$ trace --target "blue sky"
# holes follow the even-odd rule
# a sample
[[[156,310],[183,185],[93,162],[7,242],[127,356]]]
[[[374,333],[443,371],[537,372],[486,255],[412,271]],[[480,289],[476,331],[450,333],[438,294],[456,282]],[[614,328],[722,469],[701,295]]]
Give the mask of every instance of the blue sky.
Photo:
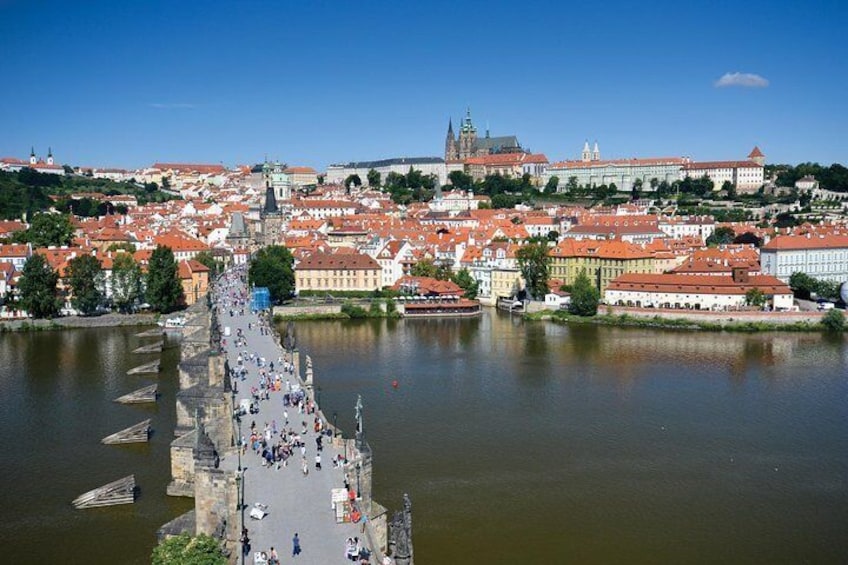
[[[458,122],[468,105],[481,134],[488,121],[492,135],[516,134],[524,146],[558,160],[577,157],[585,139],[598,140],[603,158],[687,155],[699,160],[743,158],[758,144],[771,162],[848,162],[848,3],[834,1],[786,2],[437,2],[247,1],[43,2],[36,0],[0,0],[0,156],[26,157],[32,144],[41,156],[51,145],[58,162],[76,165],[138,167],[157,161],[251,163],[268,157],[323,169],[328,163],[402,156],[442,156],[448,117]]]

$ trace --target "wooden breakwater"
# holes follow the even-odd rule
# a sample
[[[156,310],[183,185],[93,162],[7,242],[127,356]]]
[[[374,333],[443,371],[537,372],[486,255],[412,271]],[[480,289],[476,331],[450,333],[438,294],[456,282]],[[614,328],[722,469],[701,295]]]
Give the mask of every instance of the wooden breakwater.
[[[85,493],[76,498],[72,503],[77,509],[91,508],[133,503],[135,499],[136,489],[135,479],[134,475],[130,475],[92,490]]]
[[[117,398],[113,401],[118,403],[127,404],[150,403],[156,401],[158,396],[158,384],[153,384],[141,388]]]
[[[138,443],[149,441],[150,431],[150,418],[103,438],[100,443],[112,445],[115,444]]]

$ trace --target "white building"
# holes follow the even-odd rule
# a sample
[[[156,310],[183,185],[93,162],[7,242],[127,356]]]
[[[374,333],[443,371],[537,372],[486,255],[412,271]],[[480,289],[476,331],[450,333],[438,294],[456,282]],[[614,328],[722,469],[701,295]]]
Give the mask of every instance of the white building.
[[[793,293],[787,285],[775,277],[766,275],[750,276],[745,268],[734,269],[733,276],[719,275],[642,274],[630,273],[621,275],[609,283],[604,293],[604,301],[608,305],[718,311],[737,310],[746,306],[746,293],[752,289],[758,289],[765,295],[768,306],[775,310],[789,310],[793,305]]]
[[[619,191],[629,191],[637,179],[642,179],[643,185],[648,186],[653,178],[670,183],[678,179],[681,168],[688,160],[683,157],[638,158],[602,160],[597,142],[594,145],[594,149],[590,151],[588,141],[584,145],[580,160],[568,160],[550,164],[543,176],[543,183],[547,183],[552,176],[557,176],[559,191],[564,191],[569,179],[574,177],[579,186],[609,185],[614,183]]]
[[[667,234],[671,239],[680,239],[684,237],[700,237],[704,241],[715,232],[715,220],[710,216],[677,216],[673,217],[663,216],[659,216],[657,226],[659,230]]]
[[[381,174],[381,182],[385,181],[387,175],[392,172],[405,175],[409,172],[410,168],[420,171],[423,176],[434,175],[441,186],[447,184],[447,174],[445,162],[442,158],[434,157],[413,157],[409,158],[394,158],[375,161],[353,162],[341,164],[328,165],[325,183],[332,184],[342,184],[351,175],[358,175],[362,182],[363,186],[367,186],[367,175],[371,168]]]
[[[839,283],[848,281],[848,235],[828,235],[806,234],[804,235],[784,235],[775,237],[760,249],[760,259],[762,272],[788,282],[793,272],[802,272],[812,277]]]

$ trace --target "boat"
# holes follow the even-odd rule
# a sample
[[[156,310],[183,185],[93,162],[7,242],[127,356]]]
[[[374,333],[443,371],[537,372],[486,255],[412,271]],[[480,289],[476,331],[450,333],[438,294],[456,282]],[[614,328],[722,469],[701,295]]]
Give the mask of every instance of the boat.
[[[160,320],[157,324],[165,329],[181,330],[185,326],[186,320],[184,317],[175,317],[166,319],[164,322]]]

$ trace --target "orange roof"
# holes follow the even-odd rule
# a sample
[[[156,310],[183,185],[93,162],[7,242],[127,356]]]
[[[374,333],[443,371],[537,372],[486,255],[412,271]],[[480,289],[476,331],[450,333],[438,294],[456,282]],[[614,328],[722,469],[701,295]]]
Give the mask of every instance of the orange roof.
[[[684,165],[685,159],[681,157],[661,157],[659,158],[641,158],[621,159],[592,161],[572,160],[568,160],[552,164],[548,169],[572,169],[589,167],[591,168],[611,165],[630,166],[671,165]]]
[[[757,157],[765,157],[765,156],[761,151],[758,146],[755,146],[754,148],[748,156],[749,160]]]
[[[357,253],[332,254],[322,253],[314,253],[306,257],[297,266],[295,270],[381,270],[380,265],[370,256]]]
[[[181,173],[190,173],[194,172],[204,174],[216,173],[217,174],[226,172],[225,166],[221,165],[175,163],[154,163],[153,168],[163,171],[172,170]]]
[[[750,161],[720,161],[698,162],[691,162],[683,165],[683,170],[700,170],[726,168],[762,168],[762,165],[749,160]]]
[[[549,250],[549,257],[595,257],[605,259],[632,260],[650,258],[654,255],[649,250],[642,246],[618,240],[580,240],[568,239],[562,241],[555,247]]]
[[[848,248],[848,235],[816,234],[808,234],[806,235],[790,235],[778,236],[774,238],[761,248],[763,250],[793,250],[816,249]]]
[[[699,293],[704,294],[743,295],[752,288],[757,288],[766,294],[791,294],[791,288],[775,277],[767,275],[754,275],[749,277],[749,281],[744,283],[734,281],[732,277],[724,275],[690,275],[668,274],[646,274],[628,273],[619,276],[608,284],[607,290],[647,292],[680,293],[688,294]]]

